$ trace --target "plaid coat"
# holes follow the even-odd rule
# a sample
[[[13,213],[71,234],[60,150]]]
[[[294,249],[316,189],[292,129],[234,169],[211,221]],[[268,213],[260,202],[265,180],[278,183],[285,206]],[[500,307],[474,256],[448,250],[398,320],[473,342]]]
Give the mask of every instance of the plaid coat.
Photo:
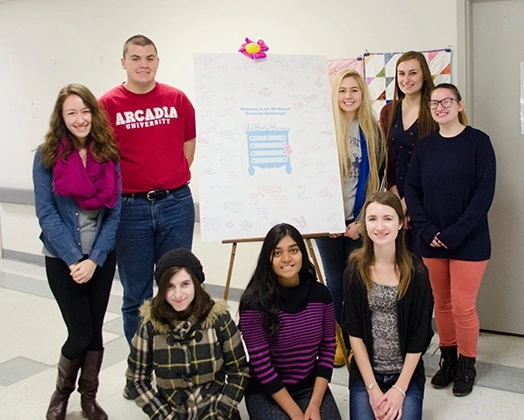
[[[224,419],[239,418],[237,405],[243,397],[249,376],[249,369],[240,335],[224,301],[217,301],[204,321],[198,321],[192,316],[186,321],[176,321],[171,325],[162,323],[153,318],[151,301],[146,301],[140,309],[142,320],[132,341],[126,378],[134,383],[135,401],[151,419],[181,419],[185,420]],[[156,378],[157,391],[153,387],[151,382],[153,370]]]

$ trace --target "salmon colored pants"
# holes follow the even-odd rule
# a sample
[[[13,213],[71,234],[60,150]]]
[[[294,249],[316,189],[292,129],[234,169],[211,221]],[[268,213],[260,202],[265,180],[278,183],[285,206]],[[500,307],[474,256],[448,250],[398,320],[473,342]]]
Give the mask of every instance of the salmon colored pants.
[[[435,319],[440,340],[440,346],[451,346],[458,345],[458,350],[461,355],[468,357],[476,357],[480,326],[479,320],[476,308],[476,301],[482,277],[487,265],[488,261],[469,261],[435,258],[423,258],[424,263],[428,269],[435,305]]]

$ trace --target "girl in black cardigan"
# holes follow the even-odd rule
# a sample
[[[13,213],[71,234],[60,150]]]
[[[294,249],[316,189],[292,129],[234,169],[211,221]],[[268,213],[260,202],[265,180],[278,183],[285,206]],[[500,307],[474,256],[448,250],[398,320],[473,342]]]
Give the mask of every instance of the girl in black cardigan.
[[[363,247],[352,254],[344,276],[345,328],[350,337],[350,341],[354,354],[350,370],[350,419],[421,419],[424,383],[425,379],[422,357],[430,343],[433,333],[431,325],[433,304],[427,270],[421,262],[408,252],[404,238],[402,206],[397,196],[390,192],[374,194],[363,209]]]

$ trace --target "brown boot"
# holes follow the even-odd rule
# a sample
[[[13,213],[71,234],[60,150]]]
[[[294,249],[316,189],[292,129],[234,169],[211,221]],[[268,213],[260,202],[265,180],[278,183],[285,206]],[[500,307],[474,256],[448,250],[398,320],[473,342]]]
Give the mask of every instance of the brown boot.
[[[60,357],[58,367],[58,374],[56,388],[52,396],[46,416],[46,420],[64,420],[66,416],[68,402],[70,394],[74,391],[79,369],[82,363],[82,358],[79,358],[70,360],[61,354]]]
[[[105,412],[96,401],[96,396],[99,384],[99,374],[102,363],[103,355],[103,350],[99,351],[87,351],[84,356],[84,361],[82,367],[81,374],[78,383],[79,385],[78,390],[81,395],[81,407],[86,416],[90,420],[107,420],[109,415]]]
[[[334,367],[341,367],[345,365],[345,360],[343,350],[339,340],[337,340],[337,344],[336,349],[334,360]]]
[[[336,350],[334,360],[334,367],[338,368],[344,366],[346,363],[346,358],[345,354],[346,350],[343,340],[342,334],[342,330],[337,323],[336,330]]]

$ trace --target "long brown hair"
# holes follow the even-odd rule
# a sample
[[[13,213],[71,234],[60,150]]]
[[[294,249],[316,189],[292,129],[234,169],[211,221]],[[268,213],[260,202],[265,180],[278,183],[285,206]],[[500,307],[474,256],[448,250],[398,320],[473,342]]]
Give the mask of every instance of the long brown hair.
[[[398,197],[390,191],[376,193],[366,202],[362,210],[360,223],[364,225],[362,229],[363,241],[363,246],[352,253],[349,259],[350,264],[356,266],[362,280],[368,292],[372,289],[373,285],[370,272],[370,267],[375,263],[374,246],[373,241],[370,239],[365,226],[366,215],[368,207],[371,203],[378,203],[393,208],[398,216],[401,224],[404,218],[404,214],[401,203]],[[414,273],[414,267],[412,257],[406,246],[405,239],[405,229],[400,229],[397,237],[395,241],[395,267],[400,278],[397,296],[398,301],[402,298],[407,290]]]
[[[438,126],[433,119],[430,111],[427,105],[430,99],[431,92],[434,88],[434,83],[427,61],[422,53],[415,51],[408,51],[400,56],[396,64],[395,71],[395,82],[394,97],[391,111],[389,117],[388,126],[386,135],[389,139],[389,134],[397,113],[398,108],[405,96],[398,84],[398,79],[397,74],[399,64],[413,59],[419,62],[423,75],[423,85],[421,91],[421,100],[417,124],[418,128],[419,139],[427,136],[437,130]]]
[[[103,162],[111,161],[118,162],[120,155],[119,150],[115,143],[114,138],[113,130],[110,124],[106,113],[99,105],[96,98],[88,88],[80,84],[70,84],[61,89],[56,100],[50,119],[49,129],[45,136],[45,140],[41,150],[43,163],[48,168],[52,168],[57,158],[59,144],[64,138],[67,139],[67,144],[60,158],[65,161],[74,148],[79,146],[75,137],[70,133],[65,124],[63,117],[63,105],[65,100],[71,95],[76,95],[80,97],[86,107],[90,110],[92,119],[90,132],[87,139],[87,143],[91,149],[94,158],[98,161]]]
[[[165,270],[158,282],[158,291],[156,295],[152,300],[152,313],[154,318],[164,323],[168,323],[176,319],[178,320],[185,319],[192,315],[198,320],[203,320],[207,316],[213,305],[213,301],[210,295],[206,292],[196,276],[189,268],[174,266]],[[189,275],[193,283],[195,291],[195,295],[193,300],[188,307],[182,312],[175,311],[171,305],[166,300],[166,293],[170,284],[171,278],[181,270],[185,270]]]
[[[349,171],[349,162],[350,151],[348,145],[347,121],[344,114],[339,105],[338,95],[343,80],[350,77],[354,78],[362,93],[362,101],[360,106],[356,112],[356,119],[365,136],[369,160],[369,175],[367,183],[367,195],[378,192],[381,181],[379,173],[379,168],[385,164],[387,155],[386,144],[381,130],[373,114],[371,104],[371,100],[367,86],[362,76],[355,70],[342,69],[335,75],[332,86],[332,103],[334,115],[340,171],[341,177],[345,178]]]

